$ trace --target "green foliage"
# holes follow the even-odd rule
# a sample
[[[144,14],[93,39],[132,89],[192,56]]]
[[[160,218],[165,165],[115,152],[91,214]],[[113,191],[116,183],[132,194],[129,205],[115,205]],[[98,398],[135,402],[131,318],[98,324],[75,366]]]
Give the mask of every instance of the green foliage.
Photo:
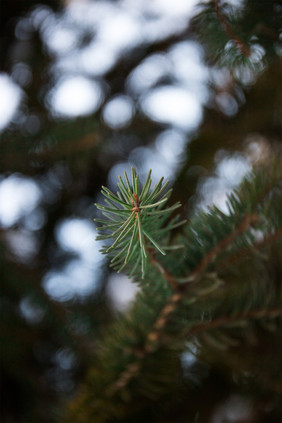
[[[199,356],[205,357],[205,351],[215,351],[208,356],[210,360],[223,359],[222,353],[245,345],[250,329],[263,336],[265,329],[257,331],[257,320],[275,321],[274,327],[279,328],[281,315],[281,278],[274,284],[267,264],[275,259],[275,249],[281,249],[282,221],[281,169],[279,161],[255,170],[228,199],[229,214],[225,214],[214,207],[207,213],[199,213],[186,226],[179,237],[184,246],[181,255],[173,250],[165,256],[161,254],[148,261],[145,279],[133,305],[127,314],[118,319],[108,331],[101,341],[100,352],[95,360],[96,364],[89,373],[83,392],[72,406],[67,419],[85,423],[93,419],[97,422],[135,420],[137,414],[148,407],[151,401],[157,402],[170,395],[171,390],[182,383],[178,370],[180,354],[193,342],[197,347]],[[133,170],[133,188],[119,184],[120,192],[115,198],[107,188],[103,188],[106,197],[122,206],[109,210],[117,216],[124,216],[123,221],[137,226],[132,208],[139,205],[130,203],[135,192],[138,196],[137,176]],[[156,199],[160,184],[149,196],[149,175],[140,195],[146,204]],[[110,253],[118,244],[118,238],[128,223],[117,233],[114,225],[115,244],[107,249]],[[139,273],[134,263],[129,261],[129,270],[138,281]],[[146,214],[146,226],[151,219],[155,222],[156,214]],[[125,245],[129,248],[134,231],[133,227]],[[165,195],[163,200],[157,201],[158,212],[166,199]],[[139,235],[144,237],[143,228],[148,228],[143,224],[139,228]],[[127,410],[130,403],[136,404],[137,410]],[[142,251],[142,244],[136,236],[135,242]],[[102,208],[108,217],[109,211]]]
[[[91,73],[92,60],[82,66],[78,62],[86,50],[95,45],[101,22],[91,18],[93,4],[84,5],[89,15],[81,27],[79,15],[69,21],[67,8],[54,1],[43,0],[50,7],[32,6],[31,2],[7,2],[1,41],[4,71],[21,87],[22,101],[7,130],[1,133],[0,182],[14,173],[36,183],[43,194],[36,210],[24,214],[13,226],[0,228],[1,330],[2,394],[3,423],[57,423],[67,407],[65,423],[159,423],[163,422],[204,423],[217,420],[216,410],[228,409],[224,401],[235,394],[250,401],[250,414],[245,419],[256,423],[281,421],[281,297],[282,287],[281,160],[266,162],[281,141],[281,1],[232,1],[217,0],[198,2],[198,16],[176,26],[174,32],[160,30],[158,8],[140,14],[141,29],[143,19],[153,20],[154,36],[140,36],[140,43],[117,55],[110,70],[104,74]],[[51,275],[70,277],[70,285],[77,274],[78,255],[61,244],[58,230],[66,220],[76,218],[91,220],[93,213],[92,198],[104,183],[111,167],[128,159],[138,165],[135,148],[161,152],[158,136],[169,128],[144,114],[143,99],[166,85],[187,90],[203,99],[202,93],[192,86],[197,68],[186,68],[186,50],[178,47],[195,41],[204,53],[202,60],[208,75],[201,125],[194,131],[185,130],[181,135],[187,139],[186,151],[177,163],[173,192],[167,191],[163,180],[152,201],[148,180],[141,186],[135,171],[131,182],[124,176],[118,195],[103,187],[105,199],[100,234],[106,245],[102,250],[111,261],[110,266],[118,272],[123,271],[140,285],[133,305],[121,316],[114,310],[107,294],[108,273],[105,265],[101,273],[99,289],[87,296],[60,297],[58,301],[46,292],[46,283]],[[46,42],[51,27],[74,36],[75,74],[97,79],[103,91],[101,104],[94,114],[76,119],[53,116],[49,94],[53,94],[61,81],[73,76],[71,55],[63,48],[60,54],[51,54]],[[229,213],[225,214],[213,207],[206,213],[190,213],[197,205],[197,190],[202,178],[212,173],[223,151],[227,154],[249,151],[252,162],[260,160],[268,164],[255,169],[229,198]],[[132,101],[133,119],[123,128],[112,129],[105,120],[106,107],[115,96],[122,94]],[[182,204],[181,215],[191,220],[174,231],[181,224],[169,207],[178,201]],[[144,65],[152,59],[162,66],[148,81]],[[136,71],[145,77],[144,91],[134,90],[132,83]],[[125,15],[124,2],[113,2],[114,8],[96,3],[111,15],[116,6]],[[185,368],[181,357],[191,350],[197,360]],[[147,183],[147,203],[137,201]],[[62,360],[67,351],[72,358],[72,363]]]
[[[99,240],[113,238],[115,242],[109,247],[105,247],[101,250],[104,254],[109,253],[113,257],[111,261],[111,266],[119,272],[126,267],[127,264],[134,263],[130,276],[134,275],[137,269],[141,266],[143,280],[148,260],[149,249],[153,248],[165,255],[165,250],[170,247],[158,245],[160,239],[163,244],[166,239],[168,232],[183,223],[176,218],[168,225],[164,226],[165,223],[172,211],[181,206],[179,202],[168,208],[163,209],[169,198],[171,190],[162,195],[166,188],[169,182],[163,183],[163,177],[158,183],[152,191],[150,191],[151,183],[151,170],[148,175],[145,184],[140,189],[139,179],[133,166],[131,170],[132,183],[131,186],[126,172],[124,172],[124,181],[120,176],[118,186],[119,190],[115,196],[108,188],[103,187],[102,193],[106,198],[105,202],[107,206],[95,204],[109,220],[104,220],[96,218],[95,221],[104,224],[98,230],[109,232],[111,234],[101,235],[96,238]]]
[[[265,59],[272,57],[277,54],[273,48],[273,41],[279,42],[279,37],[280,27],[278,14],[274,11],[279,8],[275,1],[265,2],[250,2],[246,1],[245,8],[240,5],[232,5],[227,2],[220,0],[212,0],[199,4],[199,12],[194,19],[194,23],[197,28],[198,35],[201,41],[207,48],[206,50],[208,58],[211,62],[221,66],[226,66],[236,73],[246,72],[248,70],[253,73],[257,73],[263,69]],[[258,24],[258,22],[264,22],[264,24]]]

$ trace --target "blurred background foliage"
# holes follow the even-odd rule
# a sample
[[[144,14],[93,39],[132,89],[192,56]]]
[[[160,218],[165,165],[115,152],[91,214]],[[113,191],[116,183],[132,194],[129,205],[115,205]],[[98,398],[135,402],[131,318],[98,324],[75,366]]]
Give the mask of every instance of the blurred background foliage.
[[[48,423],[57,421],[66,403],[76,391],[92,361],[98,337],[116,316],[125,309],[136,292],[125,276],[112,274],[100,253],[93,219],[97,213],[92,203],[100,200],[100,185],[106,185],[114,189],[117,175],[134,165],[142,179],[152,167],[154,181],[164,176],[173,182],[174,189],[171,203],[180,200],[183,205],[182,214],[186,217],[214,202],[224,211],[226,196],[240,181],[253,164],[266,160],[281,142],[281,10],[279,0],[258,1],[246,0],[200,2],[192,0],[47,1],[38,2],[13,0],[2,5],[1,18],[0,128],[1,132],[0,157],[1,401],[3,423]],[[196,361],[188,376],[197,388],[190,392],[191,410],[181,400],[177,409],[168,407],[158,422],[185,421],[193,415],[194,422],[278,422],[266,400],[260,404],[261,414],[253,410],[225,375],[224,369]],[[236,356],[229,357],[234,363],[234,381],[236,377]],[[251,420],[255,414],[263,416],[260,420]],[[196,420],[200,408],[202,420]]]

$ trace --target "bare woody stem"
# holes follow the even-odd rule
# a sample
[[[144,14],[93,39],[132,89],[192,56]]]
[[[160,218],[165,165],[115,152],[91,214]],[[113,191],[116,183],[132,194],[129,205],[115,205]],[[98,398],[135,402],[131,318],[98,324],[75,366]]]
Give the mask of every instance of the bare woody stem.
[[[241,38],[233,29],[229,22],[228,21],[226,16],[222,13],[220,5],[220,0],[214,0],[212,3],[214,9],[218,20],[221,27],[226,34],[228,38],[232,40],[243,55],[245,57],[249,57],[251,54],[251,50]]]

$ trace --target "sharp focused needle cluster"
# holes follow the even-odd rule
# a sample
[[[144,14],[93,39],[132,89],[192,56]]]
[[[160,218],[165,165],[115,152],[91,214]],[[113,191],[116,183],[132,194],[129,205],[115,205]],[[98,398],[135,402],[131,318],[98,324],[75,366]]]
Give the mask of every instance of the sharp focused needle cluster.
[[[133,166],[131,169],[131,184],[125,171],[124,174],[124,181],[119,175],[118,192],[115,194],[105,187],[102,187],[102,193],[105,197],[105,205],[96,204],[96,207],[101,210],[107,220],[99,219],[94,220],[102,224],[99,228],[100,235],[96,238],[101,240],[113,238],[113,243],[108,247],[104,247],[101,252],[111,254],[112,257],[111,264],[114,269],[121,271],[128,263],[135,263],[130,273],[133,274],[141,265],[142,279],[144,276],[148,259],[148,248],[154,248],[164,255],[166,248],[159,245],[159,240],[164,238],[164,233],[183,223],[178,221],[178,217],[172,220],[168,225],[164,225],[172,211],[181,206],[179,202],[170,207],[163,209],[172,191],[171,189],[165,192],[168,182],[163,184],[163,178],[161,178],[157,185],[151,190],[151,169],[143,186],[140,185],[139,178]]]

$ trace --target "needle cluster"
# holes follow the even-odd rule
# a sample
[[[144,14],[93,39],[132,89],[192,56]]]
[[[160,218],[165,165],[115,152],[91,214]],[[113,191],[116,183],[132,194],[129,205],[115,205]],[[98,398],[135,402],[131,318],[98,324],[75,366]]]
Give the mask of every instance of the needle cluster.
[[[164,237],[168,231],[184,223],[178,221],[178,217],[174,219],[168,224],[164,225],[172,211],[181,206],[179,202],[168,208],[163,208],[168,200],[172,190],[165,191],[169,182],[163,183],[163,177],[151,191],[151,169],[143,186],[141,186],[138,176],[133,166],[131,169],[131,184],[125,171],[124,174],[124,180],[119,176],[118,190],[116,194],[112,192],[106,187],[103,186],[101,191],[105,198],[106,205],[96,204],[96,207],[101,210],[107,220],[97,218],[95,221],[102,224],[99,228],[100,235],[96,238],[102,240],[109,239],[113,239],[113,243],[109,246],[103,248],[101,252],[112,255],[111,264],[115,270],[120,271],[127,265],[133,264],[130,274],[133,275],[141,266],[142,278],[144,278],[149,255],[149,252],[153,249],[164,255],[169,247],[160,245],[164,242]]]

